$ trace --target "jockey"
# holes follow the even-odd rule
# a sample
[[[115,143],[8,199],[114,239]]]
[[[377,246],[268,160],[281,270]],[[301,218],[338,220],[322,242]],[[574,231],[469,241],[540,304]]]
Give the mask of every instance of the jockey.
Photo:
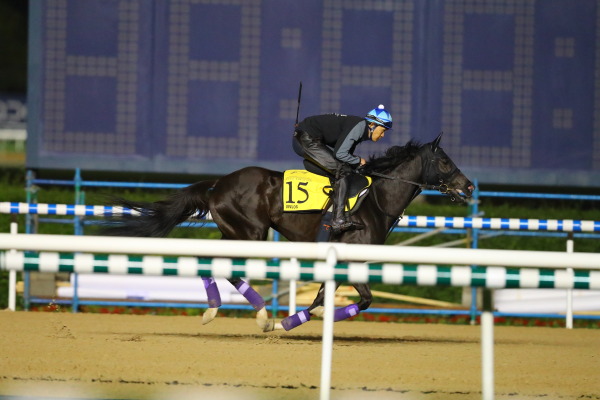
[[[296,153],[303,158],[306,169],[314,173],[335,178],[334,185],[333,217],[332,230],[335,234],[354,229],[361,229],[365,227],[360,223],[349,221],[345,211],[347,192],[353,170],[367,162],[364,158],[354,155],[355,148],[361,142],[367,140],[377,141],[383,137],[386,130],[392,128],[392,117],[382,104],[363,117],[338,114],[327,114],[308,117],[299,123],[296,128],[293,139],[293,148]]]

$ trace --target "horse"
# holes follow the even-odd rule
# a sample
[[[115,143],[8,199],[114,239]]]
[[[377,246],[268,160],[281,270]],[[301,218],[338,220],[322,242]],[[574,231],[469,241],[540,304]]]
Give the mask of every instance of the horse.
[[[104,233],[110,235],[164,237],[174,228],[191,217],[204,218],[209,212],[222,235],[222,239],[237,240],[266,240],[270,227],[291,241],[314,242],[322,223],[322,213],[292,213],[283,211],[282,199],[283,173],[253,166],[241,169],[214,180],[200,181],[177,191],[167,198],[156,202],[135,202],[124,199],[117,199],[116,204],[139,211],[139,216],[117,216],[119,223],[105,228]],[[381,156],[372,156],[358,172],[373,179],[369,192],[352,218],[364,225],[364,229],[347,231],[333,236],[329,241],[362,244],[382,244],[409,204],[424,189],[436,189],[454,199],[466,202],[471,196],[474,189],[472,182],[465,176],[440,146],[441,134],[434,141],[424,144],[411,140],[404,146],[392,146]],[[320,289],[313,303],[307,309],[286,318],[280,323],[269,320],[264,299],[241,278],[229,278],[229,282],[249,301],[257,312],[256,321],[264,332],[279,329],[291,329],[309,320],[311,315],[323,316],[324,284]],[[372,295],[368,284],[354,284],[360,296],[358,303],[336,310],[334,319],[338,321],[347,318],[367,309],[372,301]],[[208,307],[203,316],[203,324],[213,321],[221,304],[218,290],[213,278],[203,278],[208,297]]]

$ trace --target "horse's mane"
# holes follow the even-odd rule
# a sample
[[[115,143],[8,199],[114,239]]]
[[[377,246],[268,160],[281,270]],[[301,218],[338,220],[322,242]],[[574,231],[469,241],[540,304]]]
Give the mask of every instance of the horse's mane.
[[[368,161],[363,167],[363,173],[367,175],[372,172],[381,172],[389,170],[397,166],[401,163],[414,158],[422,146],[419,142],[411,139],[405,146],[393,146],[387,149],[383,156],[371,156]]]

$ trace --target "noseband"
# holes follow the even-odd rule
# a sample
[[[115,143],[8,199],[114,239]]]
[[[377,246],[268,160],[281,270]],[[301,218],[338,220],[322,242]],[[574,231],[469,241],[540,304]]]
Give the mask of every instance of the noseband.
[[[449,187],[448,183],[453,181],[456,176],[461,173],[460,169],[454,165],[454,168],[450,172],[441,174],[438,170],[433,170],[432,166],[435,160],[435,156],[434,158],[424,162],[424,166],[425,172],[424,177],[425,183],[422,187],[432,190],[437,190],[442,194],[451,195],[454,202],[454,197],[451,192],[459,190],[458,188]],[[436,180],[439,184],[429,184],[426,182],[431,182]]]

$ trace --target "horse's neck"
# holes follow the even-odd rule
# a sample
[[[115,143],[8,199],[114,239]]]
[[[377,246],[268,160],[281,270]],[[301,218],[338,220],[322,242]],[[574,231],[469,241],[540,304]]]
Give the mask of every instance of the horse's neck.
[[[421,188],[416,185],[405,181],[421,183],[422,177],[422,168],[421,157],[418,157],[396,168],[391,175],[397,179],[391,180],[384,179],[379,181],[380,190],[378,192],[378,202],[385,213],[396,217],[400,217]]]

